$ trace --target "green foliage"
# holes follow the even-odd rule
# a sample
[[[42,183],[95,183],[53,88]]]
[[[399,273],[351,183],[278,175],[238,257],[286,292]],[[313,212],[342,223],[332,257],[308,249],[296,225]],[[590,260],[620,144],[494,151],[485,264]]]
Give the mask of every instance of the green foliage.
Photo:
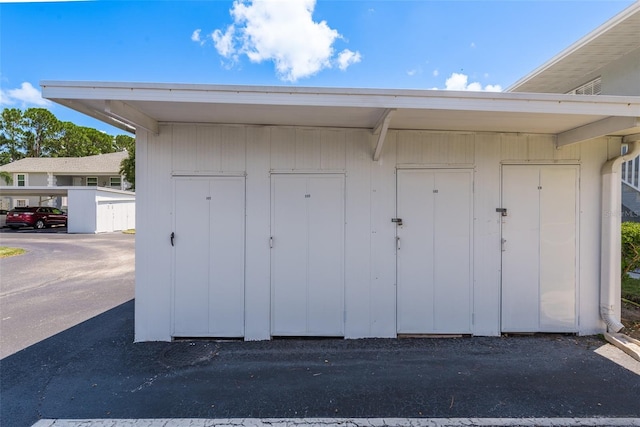
[[[116,135],[114,144],[116,151],[122,151],[126,150],[130,153],[135,150],[135,138],[131,137],[127,135],[121,135]]]
[[[5,184],[8,185],[12,185],[13,182],[13,178],[11,174],[5,171],[0,171],[0,179],[4,180]]]
[[[62,126],[61,122],[49,111],[43,108],[30,108],[25,111],[23,115],[23,148],[25,149],[27,157],[47,157],[54,153],[57,140],[61,137]]]
[[[131,184],[131,190],[134,191],[135,189],[135,142],[128,151],[129,156],[121,161],[120,174],[123,175],[126,181]]]
[[[5,258],[24,254],[26,252],[24,249],[20,248],[14,248],[10,247],[0,246],[0,258]]]
[[[621,235],[622,264],[621,266],[623,279],[630,272],[640,268],[640,223],[630,222],[623,222],[621,225]]]
[[[633,301],[640,304],[640,279],[635,279],[628,276],[622,277],[622,297],[630,301]]]
[[[24,131],[23,124],[23,115],[21,110],[14,108],[5,108],[0,116],[0,164],[6,164],[24,157],[25,155],[22,146],[23,135]]]
[[[135,150],[135,139],[126,135],[113,136],[89,127],[78,126],[70,122],[62,122],[57,119],[54,114],[44,108],[30,108],[23,111],[16,108],[5,108],[0,117],[0,166],[27,157],[81,157],[126,150],[130,153]]]

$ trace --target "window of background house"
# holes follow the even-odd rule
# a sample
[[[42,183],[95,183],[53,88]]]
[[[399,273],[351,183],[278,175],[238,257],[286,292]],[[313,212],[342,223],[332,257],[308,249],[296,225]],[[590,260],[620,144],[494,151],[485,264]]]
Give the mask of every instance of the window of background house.
[[[87,177],[87,186],[97,186],[98,184],[98,178],[96,177]]]
[[[15,207],[26,207],[27,205],[27,200],[25,199],[14,199]]]
[[[601,92],[601,79],[602,78],[598,77],[594,79],[573,90],[569,92],[569,94],[586,95],[599,95]]]
[[[110,187],[115,188],[121,188],[121,177],[111,177],[110,180]]]
[[[16,183],[18,187],[25,187],[27,181],[26,174],[17,174],[16,177]]]

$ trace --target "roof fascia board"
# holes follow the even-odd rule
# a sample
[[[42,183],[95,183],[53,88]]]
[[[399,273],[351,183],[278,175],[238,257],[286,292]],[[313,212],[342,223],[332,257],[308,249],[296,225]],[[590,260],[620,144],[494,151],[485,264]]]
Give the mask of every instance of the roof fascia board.
[[[307,107],[346,107],[363,108],[437,110],[507,112],[566,114],[581,114],[603,116],[640,116],[640,97],[616,96],[580,96],[556,94],[502,93],[439,91],[355,91],[347,88],[341,93],[334,90],[317,89],[315,93],[303,93],[299,91],[273,92],[269,89],[237,91],[232,90],[184,89],[177,85],[175,89],[168,88],[124,87],[78,87],[71,86],[44,86],[42,96],[63,104],[72,100],[104,100],[152,102],[179,102],[192,103]],[[151,123],[145,125],[153,128]]]
[[[593,122],[586,125],[557,134],[556,147],[560,147],[612,134],[621,131],[634,128],[640,126],[640,117],[608,117],[608,118]]]
[[[505,89],[505,92],[511,92],[516,91],[519,87],[541,74],[554,65],[568,57],[581,48],[587,45],[634,14],[640,11],[640,1],[637,1],[625,9],[597,28],[580,39],[534,70]]]
[[[156,135],[159,133],[159,129],[158,122],[154,119],[134,108],[124,102],[116,100],[108,100],[106,103],[106,111],[109,115],[114,116],[118,119],[136,128],[140,127]]]

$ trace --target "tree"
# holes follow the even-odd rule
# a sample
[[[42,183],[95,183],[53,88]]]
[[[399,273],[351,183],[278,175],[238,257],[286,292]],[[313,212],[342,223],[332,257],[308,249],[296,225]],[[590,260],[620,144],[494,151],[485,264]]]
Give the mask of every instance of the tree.
[[[121,134],[116,136],[114,142],[114,147],[116,151],[123,151],[125,150],[132,153],[135,149],[135,138],[130,136]]]
[[[23,114],[21,110],[14,108],[5,108],[0,117],[0,164],[6,164],[20,159],[24,157],[23,145],[24,135],[24,125]]]
[[[24,113],[24,133],[25,137],[23,143],[25,151],[26,157],[47,157],[54,153],[57,142],[61,135],[62,125],[60,121],[49,111],[43,108],[29,108]]]
[[[121,161],[120,174],[124,176],[126,181],[131,184],[131,190],[135,190],[135,144],[131,145],[131,150],[128,150],[129,156]]]

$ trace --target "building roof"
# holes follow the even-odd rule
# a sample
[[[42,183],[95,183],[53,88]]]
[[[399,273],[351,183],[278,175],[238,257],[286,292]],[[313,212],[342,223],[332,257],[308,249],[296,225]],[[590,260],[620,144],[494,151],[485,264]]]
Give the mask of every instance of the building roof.
[[[600,26],[506,89],[507,92],[554,93],[566,93],[576,88],[576,83],[593,75],[604,66],[635,50],[640,48],[640,0],[639,0]]]
[[[559,146],[607,135],[623,136],[640,133],[640,96],[577,96],[561,94],[541,94],[372,89],[174,84],[91,82],[64,82],[48,81],[41,83],[44,97],[124,129],[143,129],[156,134],[163,123],[196,123],[324,127],[368,129],[378,137],[377,153],[388,129],[555,134]]]
[[[15,173],[48,173],[74,175],[97,174],[105,174],[120,175],[120,164],[123,159],[129,157],[126,151],[82,157],[57,157],[47,158],[43,157],[35,158],[26,158],[1,166],[0,171]]]

